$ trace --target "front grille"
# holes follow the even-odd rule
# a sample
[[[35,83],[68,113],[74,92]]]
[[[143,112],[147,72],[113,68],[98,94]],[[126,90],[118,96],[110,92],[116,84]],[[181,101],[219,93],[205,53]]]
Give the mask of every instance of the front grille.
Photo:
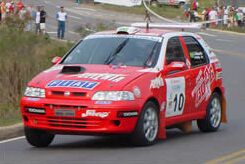
[[[77,118],[59,117],[37,117],[39,118],[34,118],[38,124],[38,125],[45,126],[55,127],[66,128],[70,128],[81,129],[88,128],[90,129],[95,128],[101,126],[102,122],[103,121],[97,120],[89,120],[81,118]]]
[[[76,109],[83,109],[87,108],[87,106],[79,105],[80,106],[70,105],[64,105],[50,104],[44,104],[45,107],[53,108],[57,108],[55,109],[59,108],[63,108]]]
[[[80,97],[85,97],[86,96],[86,92],[71,92],[69,96]],[[52,91],[52,93],[51,91],[52,95],[57,96],[65,96],[65,92],[63,91]]]

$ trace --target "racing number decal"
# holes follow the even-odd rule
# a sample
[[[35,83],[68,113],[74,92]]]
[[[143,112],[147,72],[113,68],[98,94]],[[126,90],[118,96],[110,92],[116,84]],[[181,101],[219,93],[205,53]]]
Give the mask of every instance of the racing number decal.
[[[185,102],[185,78],[183,77],[178,77],[180,78],[176,78],[166,79],[167,91],[167,100],[166,113],[166,117],[176,116],[178,115],[182,115],[184,110]]]

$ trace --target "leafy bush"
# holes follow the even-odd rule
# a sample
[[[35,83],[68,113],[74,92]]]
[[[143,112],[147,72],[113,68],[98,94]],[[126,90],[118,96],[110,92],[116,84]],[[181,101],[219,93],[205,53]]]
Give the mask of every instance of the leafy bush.
[[[51,66],[51,61],[54,56],[63,56],[65,53],[72,45],[71,43],[66,43],[52,40],[48,37],[44,36],[37,36],[30,32],[24,32],[24,28],[27,22],[14,17],[8,17],[4,23],[0,24],[0,120],[13,118],[18,115],[19,100],[28,81],[35,75],[45,69]]]

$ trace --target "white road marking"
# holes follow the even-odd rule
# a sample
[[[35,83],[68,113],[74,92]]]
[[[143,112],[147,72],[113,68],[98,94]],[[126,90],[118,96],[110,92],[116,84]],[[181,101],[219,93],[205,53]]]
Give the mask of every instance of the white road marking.
[[[75,9],[82,10],[86,10],[96,12],[98,10],[88,8],[78,7],[74,7]]]
[[[47,32],[45,33],[52,34],[56,34],[58,32]]]
[[[18,137],[5,140],[1,141],[0,140],[0,144],[5,143],[6,143],[18,140],[23,139],[26,137],[24,136],[20,136],[22,137]]]
[[[86,28],[85,29],[86,31],[97,32],[97,31],[92,29]]]
[[[206,36],[215,37],[217,36],[215,35],[203,32],[198,32],[198,34]]]
[[[217,41],[228,42],[234,42],[232,40],[224,39],[216,39]]]
[[[81,20],[81,18],[76,16],[70,15],[68,16],[75,19]]]
[[[69,33],[77,35],[81,35],[79,33],[72,31],[68,31]]]

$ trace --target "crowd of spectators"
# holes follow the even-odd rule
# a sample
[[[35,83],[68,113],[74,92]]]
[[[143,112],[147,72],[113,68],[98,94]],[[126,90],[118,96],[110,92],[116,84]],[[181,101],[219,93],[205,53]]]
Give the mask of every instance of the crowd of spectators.
[[[205,25],[207,27],[211,26],[212,27],[222,26],[223,27],[244,27],[245,21],[244,12],[240,9],[238,7],[230,6],[220,6],[216,4],[215,6],[211,7],[203,8],[205,9],[201,10],[197,1],[195,3],[195,1],[191,4],[186,4],[185,9],[184,7],[185,13],[185,15],[189,20],[191,22],[201,21],[206,22]]]

